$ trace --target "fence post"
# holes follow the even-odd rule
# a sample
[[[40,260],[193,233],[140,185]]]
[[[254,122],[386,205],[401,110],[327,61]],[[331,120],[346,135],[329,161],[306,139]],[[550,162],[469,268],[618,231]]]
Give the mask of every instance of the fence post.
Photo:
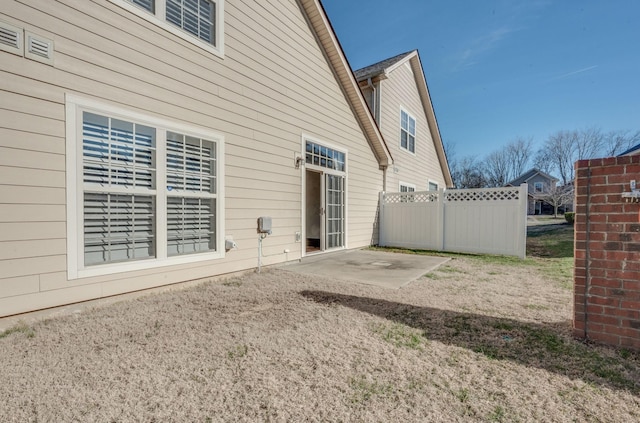
[[[445,188],[440,188],[438,194],[437,221],[438,233],[438,237],[437,242],[439,246],[439,251],[445,251],[445,218],[446,220],[445,211]]]
[[[520,229],[519,233],[520,257],[522,259],[526,258],[526,250],[527,228],[528,200],[528,183],[522,183],[519,188],[519,209]]]
[[[379,235],[378,246],[385,246],[385,232],[384,234],[385,229],[384,220],[384,196],[385,192],[381,191],[379,194],[379,210],[378,221]]]

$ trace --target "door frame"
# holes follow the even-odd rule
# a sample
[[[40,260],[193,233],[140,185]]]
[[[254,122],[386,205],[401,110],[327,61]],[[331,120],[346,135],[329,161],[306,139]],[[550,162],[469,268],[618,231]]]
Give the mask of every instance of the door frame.
[[[303,133],[301,137],[301,149],[302,165],[300,166],[301,174],[301,257],[307,256],[306,247],[306,212],[307,204],[306,181],[306,174],[307,170],[320,173],[321,185],[321,203],[324,211],[321,221],[321,250],[312,254],[319,254],[336,251],[348,248],[348,193],[348,172],[349,168],[348,159],[348,150],[344,147],[322,141],[321,138],[308,135]],[[343,246],[330,249],[326,249],[326,185],[325,174],[330,174],[343,177],[344,224],[343,233]],[[306,163],[306,142],[308,141],[340,152],[345,155],[345,171],[339,171],[317,165]]]

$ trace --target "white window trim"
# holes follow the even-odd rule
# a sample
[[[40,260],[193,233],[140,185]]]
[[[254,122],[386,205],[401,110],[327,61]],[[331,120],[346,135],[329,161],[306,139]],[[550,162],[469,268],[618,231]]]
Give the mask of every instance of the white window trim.
[[[224,0],[216,0],[216,10],[215,33],[216,47],[179,28],[167,22],[163,19],[159,17],[165,14],[164,1],[157,4],[157,8],[155,14],[147,11],[125,0],[108,0],[111,2],[148,21],[173,34],[218,56],[224,58]]]
[[[163,119],[66,93],[65,97],[66,121],[66,157],[67,261],[67,274],[68,280],[133,271],[225,258],[225,231],[224,152],[224,136],[207,129]],[[81,114],[83,111],[87,111],[131,120],[154,127],[161,131],[169,130],[216,142],[217,149],[216,198],[216,251],[190,254],[179,256],[166,256],[166,246],[160,245],[161,239],[166,239],[166,235],[157,233],[156,239],[157,257],[137,261],[103,264],[84,267],[84,252],[81,247],[84,243],[82,214],[83,200],[83,189],[82,156],[79,152],[82,145],[81,129],[77,126],[82,122]],[[160,204],[156,204],[156,221],[167,220],[166,209]],[[157,144],[157,161],[166,154],[166,145]],[[163,178],[164,172],[159,170],[156,178]]]
[[[435,184],[437,188],[435,189],[439,191],[440,185],[438,182],[431,181],[433,180],[428,180],[427,189],[429,191],[431,191],[430,186],[430,184]]]
[[[544,190],[544,182],[534,182],[534,193],[542,193]],[[540,187],[538,191],[538,186]]]
[[[409,118],[413,119],[415,124],[414,145],[414,149],[413,153],[409,148],[407,143],[407,148],[402,147],[402,141],[400,136],[399,142],[399,146],[400,150],[412,155],[416,157],[417,145],[417,120],[414,115],[413,115],[405,108],[401,106],[399,116],[399,128],[401,132],[403,131],[402,124],[402,112],[406,113]]]
[[[400,181],[399,184],[399,192],[402,192],[402,190],[401,190],[403,186],[414,190],[413,192],[417,191],[416,190],[416,185],[414,184],[407,183]],[[409,191],[408,191],[406,192],[411,192]]]
[[[306,163],[301,167],[302,171],[301,184],[301,236],[303,243],[306,238],[306,170],[307,168],[324,173],[342,176],[345,178],[344,183],[344,241],[344,247],[337,249],[325,250],[323,253],[336,251],[340,249],[348,249],[349,211],[349,172],[350,168],[349,161],[349,153],[347,148],[334,144],[323,141],[322,138],[302,133],[301,136],[301,148],[303,160],[306,149],[306,142],[309,141],[338,151],[344,153],[345,157],[345,171],[340,171]],[[302,246],[302,257],[307,256],[304,246]]]

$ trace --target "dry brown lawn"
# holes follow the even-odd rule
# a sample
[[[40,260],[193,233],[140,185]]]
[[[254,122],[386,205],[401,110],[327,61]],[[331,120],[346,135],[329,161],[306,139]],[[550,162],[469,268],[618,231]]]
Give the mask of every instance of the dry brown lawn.
[[[324,421],[337,422],[533,422],[640,422],[640,360],[638,354],[580,343],[570,337],[571,293],[566,275],[547,259],[519,260],[458,256],[444,266],[398,291],[299,275],[276,269],[184,290],[151,295],[70,316],[17,327],[0,335],[0,419],[4,422],[48,421],[61,422],[195,421],[200,422]]]

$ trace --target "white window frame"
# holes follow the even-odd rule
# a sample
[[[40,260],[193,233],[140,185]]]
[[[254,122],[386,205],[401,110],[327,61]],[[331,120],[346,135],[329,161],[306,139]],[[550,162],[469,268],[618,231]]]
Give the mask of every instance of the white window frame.
[[[542,193],[544,190],[544,183],[542,182],[534,182],[534,193]]]
[[[399,121],[400,133],[399,146],[401,150],[403,150],[413,155],[416,155],[417,143],[417,121],[415,117],[404,108],[401,106],[400,111]],[[404,112],[408,118],[407,125],[407,129],[403,128],[402,123],[402,115]],[[407,133],[407,146],[406,148],[402,146],[402,135],[403,131]],[[414,148],[412,152],[409,148],[409,136],[413,136],[414,140]],[[409,123],[412,119],[414,123],[414,132],[412,135],[409,131]]]
[[[216,13],[214,25],[214,34],[216,42],[215,46],[200,39],[196,36],[166,21],[166,0],[155,0],[155,13],[146,10],[126,0],[108,0],[111,2],[146,20],[175,35],[204,49],[220,57],[224,57],[224,6],[225,0],[215,0],[216,9]]]
[[[132,271],[225,258],[224,176],[224,136],[204,128],[197,127],[110,105],[94,100],[67,94],[65,98],[66,106],[66,142],[67,256],[67,272],[68,280]],[[135,261],[128,261],[84,266],[83,198],[84,192],[83,182],[82,127],[82,115],[84,111],[115,118],[126,120],[154,127],[157,132],[156,158],[157,167],[156,182],[156,257]],[[164,142],[167,130],[216,142],[216,234],[216,250],[212,251],[174,256],[167,256],[166,233],[167,211],[166,204],[168,196],[160,187],[166,188],[166,146]]]
[[[399,192],[415,192],[416,190],[416,185],[403,182],[399,182]],[[403,186],[407,190],[403,191],[402,190]]]
[[[427,185],[428,191],[437,191],[439,188],[439,184],[430,180],[428,180],[428,184]],[[435,189],[433,190],[431,189],[431,185],[435,185]]]
[[[414,193],[416,190],[416,185],[407,183],[400,181],[399,184],[399,192],[402,193]],[[408,202],[414,202],[414,195],[407,195],[405,196],[401,196],[401,202],[405,203]],[[403,191],[403,188],[405,188],[405,191]]]

